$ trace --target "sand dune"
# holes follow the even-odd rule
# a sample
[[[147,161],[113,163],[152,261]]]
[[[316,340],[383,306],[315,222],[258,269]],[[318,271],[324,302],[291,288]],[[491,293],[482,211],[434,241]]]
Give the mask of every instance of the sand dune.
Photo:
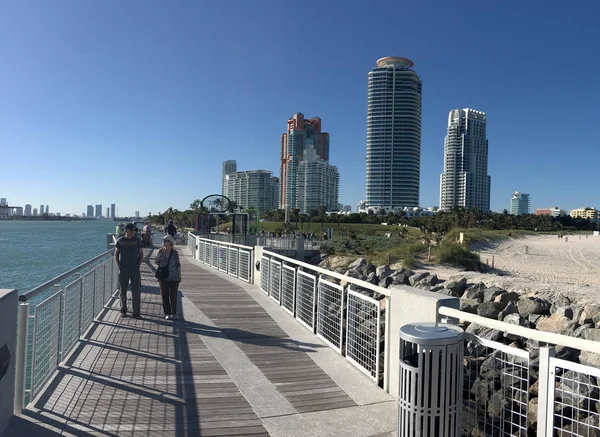
[[[471,248],[479,254],[482,261],[491,263],[493,258],[495,268],[502,272],[502,276],[469,272],[459,272],[453,269],[437,268],[428,270],[446,280],[460,275],[465,276],[472,282],[482,281],[488,285],[495,285],[510,291],[515,291],[528,295],[536,295],[551,300],[563,294],[575,302],[583,303],[600,300],[600,237],[569,235],[567,240],[560,240],[555,236],[529,236],[518,238],[512,238],[490,245],[476,244]]]

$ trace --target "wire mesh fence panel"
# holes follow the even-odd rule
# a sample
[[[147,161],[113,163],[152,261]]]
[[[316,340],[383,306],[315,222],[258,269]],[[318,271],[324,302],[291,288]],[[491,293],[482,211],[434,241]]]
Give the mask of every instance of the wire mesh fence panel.
[[[317,320],[316,333],[320,337],[341,354],[343,350],[344,318],[345,305],[344,298],[345,294],[342,286],[326,280],[319,278],[318,287]]]
[[[236,277],[238,276],[238,265],[239,251],[237,248],[233,247],[229,247],[228,260],[229,264],[228,265],[228,273],[233,276]]]
[[[81,306],[82,310],[81,323],[81,332],[78,334],[82,335],[83,333],[92,322],[94,317],[94,309],[95,273],[93,269],[82,276],[83,282],[82,304]]]
[[[63,298],[63,312],[61,334],[62,338],[61,343],[61,361],[66,356],[78,341],[79,337],[79,330],[81,319],[82,279],[78,279],[65,287]]]
[[[209,265],[211,264],[212,254],[212,245],[211,243],[205,242],[205,246],[204,261],[205,264]]]
[[[282,308],[294,316],[295,303],[296,281],[296,269],[287,265],[283,265],[282,271],[281,288],[281,304]]]
[[[382,336],[382,331],[381,302],[363,294],[356,290],[353,286],[349,286],[347,297],[347,308],[346,355],[347,359],[376,382],[378,382],[380,377],[380,356]]]
[[[282,263],[271,258],[269,269],[269,296],[279,304],[281,300],[281,271]]]
[[[106,304],[110,298],[111,294],[112,276],[112,264],[109,259],[103,263],[104,275],[104,287],[103,294],[104,298],[103,301],[103,305],[107,305]]]
[[[226,246],[219,246],[219,270],[225,272],[227,272],[228,257],[228,247]]]
[[[270,278],[269,274],[270,268],[270,259],[263,255],[261,258],[260,266],[261,270],[260,287],[261,290],[268,295],[269,293]]]
[[[187,240],[188,249],[194,258],[195,258],[195,252],[196,238],[190,235],[189,237],[188,235],[188,242]]]
[[[104,298],[103,294],[105,285],[104,276],[104,265],[100,265],[95,268],[95,291],[94,314],[94,319],[102,309],[104,304]]]
[[[549,361],[550,365],[548,392],[548,401],[547,410],[549,414],[548,427],[546,435],[558,435],[562,437],[589,436],[600,436],[600,369],[598,368],[551,357]]]
[[[467,333],[465,337],[463,395],[463,406],[461,427],[464,435],[493,436],[507,437],[517,435],[527,435],[527,419],[529,399],[529,352],[524,350],[486,339]]]
[[[251,267],[251,253],[252,252],[240,249],[239,252],[239,271],[238,278],[250,283],[252,265]]]
[[[219,246],[216,244],[212,244],[212,261],[211,263],[212,267],[219,269]]]
[[[61,322],[61,304],[62,292],[60,290],[36,306],[33,337],[31,386],[31,399],[35,398],[39,391],[47,381],[57,367],[59,360],[59,334]]]
[[[119,293],[118,288],[119,290],[119,270],[113,260],[112,265],[113,265],[112,274],[112,293],[113,297],[117,297]]]
[[[205,251],[205,242],[201,240],[199,240],[198,243],[198,251],[197,258],[199,261],[204,263]]]
[[[317,287],[316,286],[317,277],[299,270],[297,271],[296,294],[296,299],[295,316],[297,320],[314,332],[315,326],[315,311]]]

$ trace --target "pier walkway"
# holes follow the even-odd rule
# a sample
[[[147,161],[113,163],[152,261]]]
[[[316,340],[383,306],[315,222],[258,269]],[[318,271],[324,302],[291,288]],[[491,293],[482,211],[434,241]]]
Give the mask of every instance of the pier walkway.
[[[179,312],[183,317],[174,321],[165,321],[153,267],[154,249],[146,250],[147,259],[142,268],[142,320],[121,317],[117,298],[111,301],[41,393],[20,417],[14,417],[1,437],[48,436],[332,436],[390,436],[396,425],[396,402],[344,358],[299,324],[255,286],[242,283],[224,274],[204,266],[192,258],[185,247],[179,247],[182,263],[182,277]]]

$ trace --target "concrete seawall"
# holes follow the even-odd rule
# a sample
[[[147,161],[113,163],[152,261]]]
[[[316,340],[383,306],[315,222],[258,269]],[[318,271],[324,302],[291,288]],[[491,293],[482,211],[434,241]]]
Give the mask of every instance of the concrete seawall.
[[[17,290],[0,289],[0,434],[4,431],[13,413],[15,378],[16,344],[17,317],[18,311],[18,294]]]

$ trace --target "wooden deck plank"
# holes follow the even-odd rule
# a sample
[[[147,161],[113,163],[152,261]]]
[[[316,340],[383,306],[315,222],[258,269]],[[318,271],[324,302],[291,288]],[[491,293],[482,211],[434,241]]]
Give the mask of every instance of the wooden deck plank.
[[[289,337],[260,305],[241,287],[211,272],[212,267],[199,268],[191,263],[188,257],[182,257],[182,268],[185,274],[180,289],[223,333],[237,345],[248,358],[298,411],[312,407],[304,402],[322,402],[323,410],[343,407],[356,404],[308,355],[315,347],[325,347],[315,339],[315,345],[299,344]],[[311,396],[308,398],[297,398],[298,394]],[[335,398],[330,395],[331,391],[335,391]]]

